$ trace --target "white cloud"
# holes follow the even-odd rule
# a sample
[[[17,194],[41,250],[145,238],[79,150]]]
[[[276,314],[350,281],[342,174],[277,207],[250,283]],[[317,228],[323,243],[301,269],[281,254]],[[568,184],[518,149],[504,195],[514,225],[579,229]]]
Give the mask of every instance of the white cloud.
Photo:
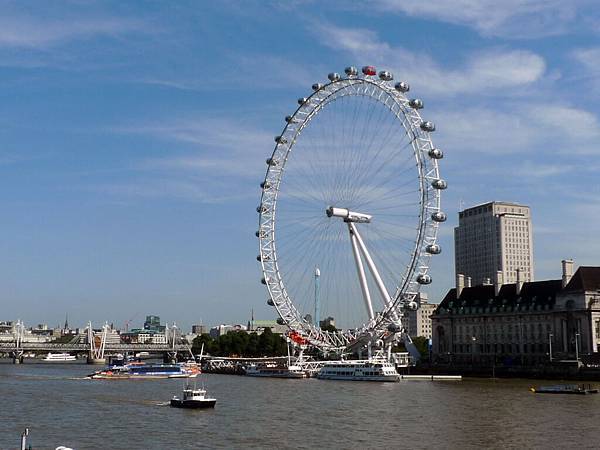
[[[434,115],[438,124],[435,140],[443,143],[450,153],[454,148],[460,152],[495,153],[502,155],[520,153],[524,155],[539,154],[545,158],[562,155],[582,156],[592,154],[597,154],[600,149],[600,123],[596,115],[586,110],[554,103],[537,103],[523,106],[511,104],[510,110],[506,105],[496,105],[496,109],[485,107],[476,107],[448,110],[436,110]]]
[[[311,85],[314,81],[314,73],[319,71],[318,67],[304,65],[282,57],[266,54],[243,54],[234,53],[227,55],[223,55],[223,60],[212,63],[212,70],[219,75],[208,79],[202,74],[183,74],[178,71],[174,73],[167,73],[160,77],[148,77],[138,78],[133,81],[180,90],[197,91],[212,91],[216,89],[230,90],[259,89],[276,89],[283,88],[287,89],[291,86],[301,86],[305,88]]]
[[[454,95],[468,93],[479,93],[528,85],[541,79],[546,69],[545,60],[540,56],[527,50],[511,50],[491,49],[471,55],[460,68],[450,69],[442,67],[426,54],[412,52],[400,47],[393,47],[388,43],[380,40],[374,31],[366,29],[353,29],[337,27],[330,24],[318,26],[316,31],[323,44],[337,50],[342,49],[359,61],[367,61],[393,71],[399,79],[404,79],[430,93],[438,95]]]
[[[587,68],[594,71],[597,75],[600,70],[600,47],[593,48],[578,49],[573,52],[573,56],[576,60]]]
[[[113,129],[117,133],[148,135],[167,142],[183,144],[183,148],[177,150],[164,157],[144,159],[134,167],[135,175],[133,180],[101,187],[100,190],[111,194],[129,197],[168,197],[207,203],[219,203],[244,198],[259,197],[259,181],[266,168],[265,161],[274,146],[273,135],[253,126],[241,124],[232,120],[197,117],[166,121]]]
[[[9,48],[30,48],[43,49],[75,39],[83,39],[98,35],[111,36],[118,36],[129,32],[142,30],[142,22],[134,20],[110,17],[98,18],[88,18],[74,17],[63,20],[43,20],[28,16],[19,16],[1,15],[0,20],[0,47]]]
[[[578,7],[593,6],[594,4],[586,0],[566,2],[558,0],[458,0],[418,1],[392,0],[377,0],[375,4],[382,11],[402,14],[472,27],[480,33],[487,36],[499,36],[511,38],[518,38],[541,37],[566,33],[576,20]]]

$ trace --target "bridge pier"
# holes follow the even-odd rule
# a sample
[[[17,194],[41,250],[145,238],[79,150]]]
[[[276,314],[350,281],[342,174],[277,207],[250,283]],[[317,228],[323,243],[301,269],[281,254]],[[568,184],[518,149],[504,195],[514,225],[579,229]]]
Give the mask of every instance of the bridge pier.
[[[90,356],[88,356],[86,361],[88,365],[89,364],[93,364],[102,365],[106,364],[106,358],[94,358]]]
[[[165,352],[163,355],[163,362],[172,364],[177,363],[177,351],[173,352]]]
[[[12,353],[12,356],[13,364],[21,364],[24,362],[24,358],[23,353],[22,351],[16,351]]]

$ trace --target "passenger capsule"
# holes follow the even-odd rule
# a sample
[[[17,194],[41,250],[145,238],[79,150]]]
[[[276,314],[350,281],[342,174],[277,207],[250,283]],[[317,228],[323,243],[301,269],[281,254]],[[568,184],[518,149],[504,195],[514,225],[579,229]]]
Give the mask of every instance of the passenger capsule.
[[[267,301],[267,305],[272,306],[274,306],[274,304],[273,300],[269,298]]]
[[[285,122],[289,124],[289,123],[293,123],[294,121],[294,117],[292,116],[286,116],[285,118]]]
[[[364,66],[362,69],[362,73],[367,76],[374,76],[377,74],[376,70],[374,66]]]
[[[359,73],[358,72],[357,68],[353,66],[348,66],[350,67],[346,67],[345,70],[346,75],[351,76],[355,76]]]
[[[443,190],[447,188],[447,183],[445,180],[441,179],[437,179],[431,182],[432,187],[436,189]]]
[[[393,324],[388,325],[387,330],[393,333],[397,333],[402,331],[402,327],[399,325],[395,324],[391,323]]]
[[[424,131],[428,132],[432,132],[435,131],[435,124],[432,122],[428,121],[424,121],[420,124],[420,128]]]
[[[258,238],[262,238],[266,237],[266,232],[263,230],[259,230],[255,232],[255,236]]]
[[[389,81],[393,80],[393,75],[391,72],[387,71],[380,71],[378,76],[379,76],[380,79],[385,81]]]
[[[303,98],[299,98],[297,101],[299,105],[304,105],[308,100],[308,98],[306,97],[301,97]]]
[[[413,311],[418,309],[418,303],[414,301],[410,301],[406,306],[408,310],[413,310]],[[430,277],[430,281],[431,283],[431,279]],[[426,276],[428,276],[427,274]]]
[[[424,106],[423,101],[419,99],[411,99],[409,102],[409,106],[414,109],[422,109]]]
[[[428,151],[429,156],[433,159],[442,159],[443,157],[443,153],[440,149],[436,148],[433,148]]]
[[[261,213],[265,213],[269,210],[267,206],[265,205],[259,205],[256,209],[257,212],[263,214]]]
[[[276,320],[277,324],[281,325],[285,325],[287,323],[281,318],[279,318]]]
[[[265,190],[266,190],[270,189],[271,185],[270,182],[266,181],[264,181],[260,183],[260,187]]]
[[[416,281],[420,284],[424,285],[431,284],[432,280],[431,276],[427,274],[419,274],[416,279]],[[416,305],[416,302],[412,302],[410,303],[415,303]]]
[[[262,277],[261,279],[261,283],[264,285],[266,285],[270,280],[270,278],[266,277],[268,278]]]
[[[402,81],[395,84],[395,89],[400,92],[405,93],[409,91],[410,89],[410,87],[408,83]]]
[[[268,158],[266,161],[266,163],[270,166],[277,166],[279,164],[277,160],[272,158]]]
[[[426,251],[427,253],[436,255],[441,253],[442,251],[441,246],[437,244],[431,244],[426,246]]]
[[[432,220],[439,223],[444,222],[447,220],[447,216],[444,212],[440,211],[436,212],[434,212],[431,216]]]
[[[334,72],[335,73],[331,73],[328,75],[328,79],[333,82],[335,82],[339,80],[340,79],[340,75],[339,74]]]
[[[277,144],[285,144],[287,143],[287,139],[286,139],[282,136],[276,136],[274,139]]]
[[[312,89],[315,91],[316,91],[320,90],[323,86],[324,85],[320,83],[316,83],[312,85]]]
[[[259,262],[263,261],[262,260],[262,258],[260,254],[258,256],[257,254],[256,260]]]

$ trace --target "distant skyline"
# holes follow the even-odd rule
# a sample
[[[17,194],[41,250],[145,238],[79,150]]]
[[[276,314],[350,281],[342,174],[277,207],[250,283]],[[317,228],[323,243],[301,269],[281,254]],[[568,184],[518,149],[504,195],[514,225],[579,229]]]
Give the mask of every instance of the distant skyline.
[[[536,280],[560,278],[560,259],[573,258],[576,265],[600,265],[600,164],[596,157],[600,149],[600,12],[595,2],[450,0],[423,2],[380,0],[370,2],[262,1],[208,2],[31,2],[3,1],[0,10],[0,320],[24,320],[27,326],[63,324],[67,312],[71,326],[109,322],[122,329],[128,319],[137,325],[152,313],[187,330],[194,323],[248,322],[252,308],[256,319],[274,319],[256,262],[256,211],[265,164],[284,119],[315,82],[323,82],[330,71],[343,71],[344,66],[372,64],[411,84],[411,92],[426,103],[421,115],[437,125],[433,140],[443,150],[442,173],[449,184],[441,204],[450,218],[441,229],[442,256],[434,258],[431,271],[434,283],[426,288],[431,302],[438,302],[454,283],[453,229],[459,208],[495,200],[522,203],[531,207]]]

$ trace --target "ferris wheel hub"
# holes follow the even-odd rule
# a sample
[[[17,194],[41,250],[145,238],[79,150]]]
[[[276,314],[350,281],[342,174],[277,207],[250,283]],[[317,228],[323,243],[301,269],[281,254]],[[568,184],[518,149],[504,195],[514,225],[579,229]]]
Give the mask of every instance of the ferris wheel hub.
[[[345,222],[366,223],[370,223],[373,215],[351,211],[346,208],[341,208],[330,206],[326,211],[327,217],[342,217]]]

